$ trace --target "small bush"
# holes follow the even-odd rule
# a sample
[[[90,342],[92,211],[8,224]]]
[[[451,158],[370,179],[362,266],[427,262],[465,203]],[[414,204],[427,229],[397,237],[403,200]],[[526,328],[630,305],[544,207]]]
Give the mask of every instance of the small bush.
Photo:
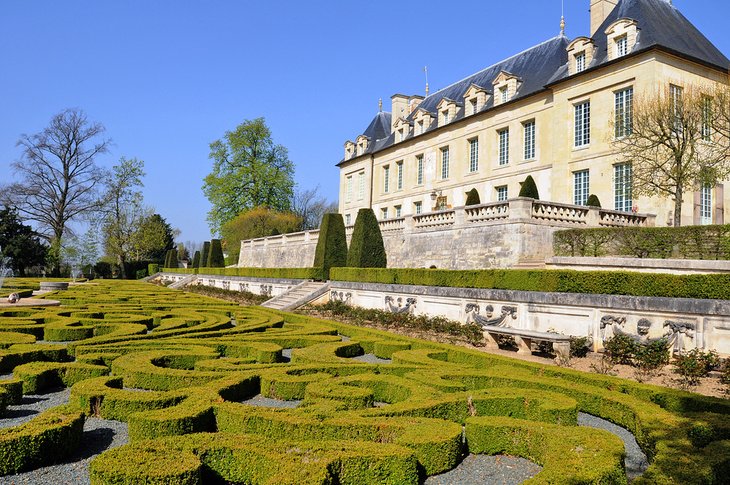
[[[606,353],[614,364],[618,364],[631,365],[636,353],[638,345],[636,341],[631,337],[627,335],[617,335],[604,342],[604,345]]]
[[[701,349],[693,349],[689,353],[677,355],[674,363],[676,367],[675,371],[680,377],[680,384],[685,388],[698,385],[701,378],[708,376],[710,372],[720,366],[720,360],[716,351],[703,352]]]
[[[634,365],[637,369],[636,376],[640,383],[641,382],[652,376],[663,367],[669,363],[670,357],[670,352],[668,348],[666,339],[660,339],[645,345],[638,345],[635,352]]]
[[[146,277],[147,275],[147,270],[143,269],[139,269],[141,270],[137,270],[135,275],[135,279],[141,279]]]
[[[586,357],[590,350],[590,337],[570,337],[570,357],[575,357],[582,358]]]
[[[481,203],[479,194],[476,188],[472,188],[471,190],[466,193],[466,200],[465,205],[467,206],[478,205]]]
[[[385,268],[387,265],[387,259],[379,224],[372,209],[359,209],[354,227],[347,259],[347,266],[359,268]]]
[[[149,275],[153,275],[160,271],[159,264],[155,263],[152,263],[148,264],[148,273]]]
[[[528,175],[525,180],[521,184],[521,188],[519,193],[519,197],[525,197],[535,199],[539,199],[539,194],[538,189],[534,180],[531,175]]]
[[[594,194],[590,194],[587,200],[586,204],[588,207],[592,207],[601,208],[601,204],[599,198]]]

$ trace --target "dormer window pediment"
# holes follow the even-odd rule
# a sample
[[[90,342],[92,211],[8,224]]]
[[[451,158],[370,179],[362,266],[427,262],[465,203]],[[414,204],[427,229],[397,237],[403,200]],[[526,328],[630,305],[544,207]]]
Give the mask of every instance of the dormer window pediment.
[[[589,68],[595,56],[596,47],[594,41],[587,37],[578,37],[570,43],[567,49],[569,66],[569,75],[573,75],[583,71]]]
[[[405,118],[401,117],[396,121],[394,125],[395,135],[395,143],[398,143],[406,139],[410,133],[412,123]]]
[[[419,135],[426,132],[431,126],[434,118],[434,114],[422,108],[417,108],[416,113],[414,117],[414,135]]]
[[[360,135],[356,140],[356,155],[359,156],[363,154],[367,151],[370,139],[366,136],[364,135]]]
[[[495,96],[494,97],[494,106],[505,103],[512,99],[516,94],[522,82],[521,78],[520,78],[514,74],[502,70],[493,82]]]
[[[607,37],[608,55],[608,60],[613,60],[625,56],[631,52],[635,46],[638,39],[638,22],[629,18],[622,18],[611,24],[605,32]]]
[[[472,83],[464,95],[465,105],[465,115],[468,116],[474,115],[483,109],[487,102],[488,98],[491,94],[488,90],[475,84]]]

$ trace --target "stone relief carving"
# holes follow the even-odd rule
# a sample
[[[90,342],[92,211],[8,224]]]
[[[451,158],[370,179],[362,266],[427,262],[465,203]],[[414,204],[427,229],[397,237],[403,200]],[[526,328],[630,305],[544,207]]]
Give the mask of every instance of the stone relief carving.
[[[507,327],[508,317],[517,318],[517,307],[511,306],[503,305],[501,309],[501,315],[496,318],[492,318],[494,310],[493,305],[487,305],[485,308],[485,315],[480,315],[480,307],[478,304],[470,303],[465,305],[466,319],[466,324],[475,323],[483,327],[488,326]]]
[[[384,300],[385,300],[386,310],[390,311],[391,313],[400,314],[410,313],[413,308],[415,308],[417,302],[416,298],[407,298],[405,306],[402,306],[403,300],[401,297],[398,297],[396,301],[392,296],[386,296]],[[394,301],[398,304],[394,305]]]
[[[239,291],[244,292],[250,292],[249,285],[248,283],[239,283]]]
[[[260,287],[260,295],[265,296],[270,298],[272,295],[273,289],[273,285],[263,285],[263,283]]]
[[[347,304],[350,304],[352,296],[351,292],[344,293],[346,292],[331,291],[330,296],[331,301],[339,302]]]
[[[612,337],[618,333],[623,333],[622,328],[626,321],[626,317],[620,316],[606,315],[601,318],[600,327],[602,334],[602,341],[604,342]]]
[[[638,320],[636,335],[624,331],[623,326],[626,321],[626,317],[620,316],[607,315],[602,317],[600,327],[602,331],[602,339],[604,343],[609,339],[617,335],[626,335],[641,345],[647,345],[660,340],[665,339],[667,343],[667,347],[674,352],[680,352],[694,348],[695,324],[687,322],[678,322],[666,320],[663,325],[663,332],[661,336],[657,338],[650,338],[649,335],[652,323],[648,318],[642,318]]]
[[[682,352],[686,350],[690,350],[695,347],[694,342],[696,326],[692,323],[686,322],[677,322],[669,320],[666,320],[663,327],[664,329],[664,336],[668,341],[668,347],[674,352]]]

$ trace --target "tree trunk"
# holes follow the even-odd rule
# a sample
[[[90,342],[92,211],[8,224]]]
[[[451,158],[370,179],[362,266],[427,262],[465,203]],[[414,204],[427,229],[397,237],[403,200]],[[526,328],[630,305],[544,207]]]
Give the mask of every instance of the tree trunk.
[[[675,196],[674,219],[673,223],[674,227],[681,227],[681,215],[683,199],[683,191],[681,187],[678,187]]]

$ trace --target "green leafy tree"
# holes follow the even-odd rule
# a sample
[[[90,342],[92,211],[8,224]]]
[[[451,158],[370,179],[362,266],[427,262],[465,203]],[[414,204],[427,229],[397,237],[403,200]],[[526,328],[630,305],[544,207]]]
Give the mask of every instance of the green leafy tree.
[[[105,253],[114,260],[120,269],[120,275],[122,279],[127,279],[126,264],[133,256],[135,241],[142,222],[145,216],[143,206],[143,195],[138,189],[143,186],[142,179],[144,175],[144,162],[135,158],[129,159],[122,157],[119,163],[112,168],[112,172],[107,181],[106,210],[103,226]]]
[[[206,267],[213,268],[220,268],[225,266],[225,262],[220,239],[212,239],[210,242],[210,250],[207,262]]]
[[[333,267],[344,267],[347,263],[347,247],[344,221],[342,215],[338,213],[326,213],[323,217],[320,227],[319,237],[315,252],[314,267],[323,268],[323,279],[329,279],[329,270]]]
[[[243,212],[224,225],[221,230],[226,250],[229,256],[229,261],[237,262],[240,251],[240,242],[243,240],[293,232],[299,229],[301,220],[296,215],[290,212],[281,212],[260,206]]]
[[[519,193],[519,197],[523,197],[535,199],[539,199],[539,194],[538,189],[534,180],[532,176],[528,175],[525,180],[521,184],[521,188]]]
[[[214,233],[219,234],[223,226],[245,210],[259,206],[263,206],[276,210],[285,211],[290,209],[294,185],[294,166],[285,147],[274,143],[271,132],[262,117],[252,120],[246,120],[233,130],[225,133],[222,139],[217,140],[210,144],[210,158],[213,162],[213,171],[204,178],[203,191],[213,206],[208,215],[209,225]]]
[[[60,274],[62,240],[67,234],[67,223],[97,211],[103,204],[103,200],[99,195],[99,190],[105,179],[105,172],[94,163],[97,156],[107,152],[110,140],[102,138],[106,129],[100,124],[90,122],[83,111],[76,109],[67,109],[54,116],[47,127],[39,133],[31,135],[22,134],[17,144],[22,150],[21,159],[13,163],[13,167],[20,181],[0,189],[0,203],[17,208],[23,219],[36,222],[39,234],[50,243],[49,257],[52,275]]]
[[[481,204],[479,194],[476,188],[473,188],[465,194],[467,195],[465,205],[468,206],[477,205]]]
[[[206,266],[210,251],[210,243],[211,242],[207,241],[203,243],[203,248],[201,254],[201,258],[200,263],[201,267],[205,267],[205,264]]]
[[[40,236],[29,226],[22,224],[17,211],[6,207],[0,211],[0,249],[3,257],[9,258],[9,266],[18,276],[25,276],[27,268],[44,265],[48,248],[41,240]]]
[[[370,268],[383,268],[387,267],[387,258],[379,225],[373,210],[369,208],[364,208],[359,210],[354,227],[350,246],[347,258],[347,267]]]
[[[136,232],[133,243],[134,253],[134,259],[138,261],[149,261],[161,263],[165,260],[168,251],[175,248],[174,240],[176,231],[171,226],[161,215],[156,214],[149,214],[142,219]]]

